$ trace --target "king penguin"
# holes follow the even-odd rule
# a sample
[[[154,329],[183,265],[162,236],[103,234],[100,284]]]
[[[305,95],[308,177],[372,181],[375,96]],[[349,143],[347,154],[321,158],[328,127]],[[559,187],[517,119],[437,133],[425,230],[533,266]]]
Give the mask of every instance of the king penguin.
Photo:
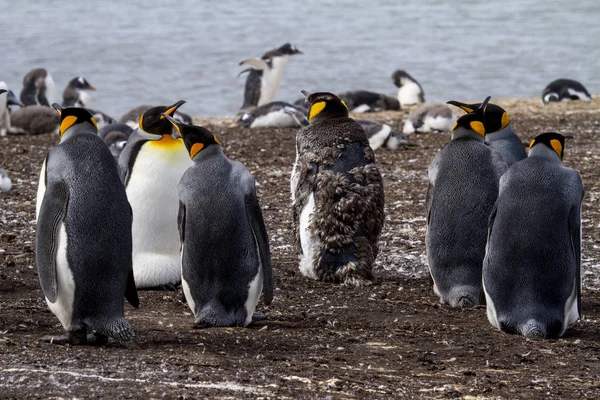
[[[486,108],[484,120],[486,134],[485,143],[500,153],[500,154],[509,167],[516,162],[528,157],[523,143],[513,130],[509,114],[501,107],[495,104],[489,103]],[[481,103],[469,104],[461,103],[457,101],[449,101],[446,103],[459,107],[468,113],[472,112],[480,107]]]
[[[272,273],[267,232],[257,197],[254,178],[243,164],[228,160],[217,139],[207,128],[180,123],[167,115],[163,114],[173,125],[182,138],[194,164],[184,174],[178,186],[179,202],[178,222],[180,235],[182,259],[182,287],[187,302],[195,317],[194,324],[196,328],[223,326],[247,326],[252,320],[256,305],[262,292],[265,304],[269,306],[273,297]]]
[[[275,94],[279,86],[282,74],[285,67],[289,61],[289,56],[303,53],[289,43],[286,43],[280,47],[267,52],[259,59],[257,58],[242,60],[239,65],[249,66],[238,75],[248,72],[248,76],[245,83],[244,100],[241,109],[244,110],[263,105],[274,100]]]
[[[300,271],[305,276],[327,282],[361,285],[370,283],[373,279],[372,267],[378,252],[378,241],[384,222],[384,195],[382,177],[376,164],[374,153],[362,127],[348,116],[348,108],[338,96],[327,92],[309,94],[303,91],[310,106],[308,120],[310,125],[298,131],[296,141],[296,159],[292,170],[291,185],[294,230],[300,254]]]
[[[486,299],[488,319],[493,326],[505,332],[540,337],[561,337],[569,325],[575,322],[580,317],[581,277],[581,213],[584,190],[578,171],[562,166],[565,141],[573,137],[550,132],[538,136],[531,142],[528,158],[514,165],[501,177],[499,194],[490,219],[487,251],[483,266],[483,285]]]
[[[489,100],[489,96],[477,110],[461,117],[457,120],[452,131],[451,140],[436,156],[429,167],[429,184],[426,200],[426,246],[430,275],[433,281],[434,292],[440,297],[440,302],[447,303],[452,307],[471,307],[479,303],[483,296],[481,291],[482,265],[485,254],[487,223],[498,194],[498,183],[507,166],[498,153],[484,144],[485,135],[484,120],[485,108]]]
[[[175,135],[171,123],[160,114],[164,113],[171,116],[185,101],[180,101],[170,106],[160,106],[151,108],[140,116],[137,129],[131,134],[119,158],[119,164],[121,168],[121,177],[126,189],[128,199],[133,211],[133,267],[137,289],[174,289],[181,281],[181,262],[179,252],[180,247],[177,220],[178,205],[177,186],[184,172],[193,164],[188,155],[183,140]]]
[[[58,318],[68,335],[49,338],[54,343],[89,344],[103,344],[110,337],[126,345],[133,345],[134,333],[124,314],[124,297],[135,307],[139,304],[133,276],[131,253],[132,234],[131,229],[132,215],[124,188],[119,178],[117,165],[110,152],[97,135],[96,121],[84,108],[62,108],[56,102],[53,106],[60,115],[60,143],[50,150],[44,162],[40,176],[36,208],[37,225],[35,250],[37,271],[43,292],[50,309]]]

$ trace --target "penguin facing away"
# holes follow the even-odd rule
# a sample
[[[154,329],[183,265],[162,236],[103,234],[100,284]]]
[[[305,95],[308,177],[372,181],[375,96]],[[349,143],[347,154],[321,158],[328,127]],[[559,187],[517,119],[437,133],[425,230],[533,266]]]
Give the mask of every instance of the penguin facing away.
[[[542,96],[542,100],[543,104],[547,104],[551,102],[563,102],[575,100],[591,101],[591,96],[587,89],[579,82],[574,80],[561,78],[553,81],[548,84],[543,91]]]
[[[484,120],[484,125],[486,133],[485,143],[500,153],[500,154],[509,167],[516,162],[526,158],[527,154],[521,140],[512,129],[510,117],[508,113],[501,107],[495,104],[488,103],[485,111]],[[459,107],[468,113],[472,112],[480,107],[481,103],[469,104],[462,103],[455,101],[449,101],[446,103]]]
[[[174,289],[181,281],[181,262],[179,252],[180,247],[177,220],[178,205],[177,186],[183,174],[192,164],[182,139],[175,136],[171,123],[160,114],[165,113],[171,116],[185,101],[180,101],[170,106],[161,106],[150,108],[139,117],[139,126],[130,136],[119,157],[119,165],[121,169],[121,177],[126,189],[127,196],[133,212],[133,267],[137,289]]]
[[[498,193],[498,183],[507,166],[498,153],[484,144],[485,132],[483,119],[489,96],[477,111],[459,117],[452,131],[451,141],[437,154],[429,167],[429,184],[426,201],[426,218],[427,222],[426,247],[430,274],[432,279],[434,292],[439,296],[441,303],[447,303],[452,307],[466,308],[478,304],[482,299],[481,287],[483,258],[485,254],[487,223]]]
[[[23,80],[23,87],[20,94],[20,101],[26,106],[35,105],[39,105],[48,107],[56,101],[56,85],[50,73],[45,68],[35,68],[26,74]]]
[[[541,337],[561,337],[569,325],[577,321],[581,312],[581,207],[584,194],[583,184],[577,171],[562,165],[565,141],[573,137],[550,132],[538,136],[531,142],[528,158],[514,165],[501,177],[499,195],[490,218],[487,252],[483,265],[483,287],[485,292],[488,319],[492,325],[504,332]]]
[[[291,184],[294,229],[300,254],[300,271],[305,276],[327,282],[361,285],[370,283],[373,278],[372,267],[378,252],[378,241],[384,221],[384,195],[382,178],[375,161],[375,157],[362,127],[348,116],[348,108],[340,98],[331,93],[324,92],[309,94],[304,92],[310,105],[309,116],[309,126],[300,129],[297,134],[296,145],[297,154],[292,173]]]
[[[238,76],[244,73],[248,72],[248,76],[245,83],[244,100],[241,109],[247,109],[263,105],[272,101],[279,86],[283,70],[289,61],[289,56],[303,53],[289,43],[286,43],[280,47],[266,52],[260,59],[256,58],[243,60],[238,64],[250,67],[239,73]]]
[[[180,235],[182,259],[182,286],[187,302],[195,317],[194,326],[198,328],[221,326],[247,326],[251,321],[257,303],[262,291],[265,304],[269,306],[273,297],[272,272],[268,236],[256,193],[254,177],[242,163],[230,161],[224,154],[217,138],[207,128],[180,123],[163,113],[182,137],[194,165],[185,172],[178,186],[179,200],[178,222]]]
[[[56,103],[52,105],[61,114],[60,143],[50,150],[42,166],[36,208],[37,225],[36,232],[36,265],[41,286],[49,308],[56,315],[67,332],[65,336],[44,338],[54,343],[89,344],[104,344],[109,336],[127,346],[135,346],[133,330],[124,316],[124,297],[137,309],[139,303],[135,286],[131,261],[131,230],[132,216],[123,185],[120,181],[116,162],[96,134],[96,124],[92,116],[82,108],[62,108]]]

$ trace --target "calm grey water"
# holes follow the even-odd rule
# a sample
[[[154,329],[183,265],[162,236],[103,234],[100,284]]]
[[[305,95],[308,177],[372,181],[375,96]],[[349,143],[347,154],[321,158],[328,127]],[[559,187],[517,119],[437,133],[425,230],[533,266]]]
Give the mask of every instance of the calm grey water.
[[[53,74],[59,94],[72,77],[83,75],[98,89],[93,94],[93,106],[117,118],[130,108],[143,103],[172,103],[180,98],[189,101],[181,110],[196,116],[232,115],[242,104],[244,77],[236,78],[241,60],[262,55],[265,51],[290,41],[306,54],[290,58],[276,99],[292,101],[301,96],[300,89],[336,92],[353,89],[364,89],[394,94],[395,90],[389,75],[397,68],[405,69],[423,84],[427,101],[438,101],[482,98],[489,94],[495,97],[539,96],[545,85],[555,78],[566,77],[579,80],[594,94],[600,90],[600,2],[596,0],[508,0],[502,1],[444,0],[296,1],[269,0],[249,1],[154,1],[0,1],[2,12],[0,46],[0,78],[18,93],[24,74],[32,68],[42,66]]]

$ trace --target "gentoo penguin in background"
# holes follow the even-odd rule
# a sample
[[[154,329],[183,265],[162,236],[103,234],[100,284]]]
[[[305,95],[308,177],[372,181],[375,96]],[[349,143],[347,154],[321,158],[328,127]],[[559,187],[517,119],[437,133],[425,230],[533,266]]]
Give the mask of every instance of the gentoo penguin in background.
[[[133,131],[133,130],[129,125],[121,123],[111,123],[98,130],[98,135],[108,147],[114,157],[118,158],[126,144]]]
[[[11,128],[9,133],[18,134],[26,134],[33,135],[58,133],[60,121],[60,118],[56,111],[49,107],[38,105],[29,105],[31,106],[22,107],[11,112]]]
[[[91,108],[91,95],[86,91],[93,91],[97,90],[82,76],[78,76],[69,81],[63,92],[63,107],[78,107]]]
[[[532,141],[527,159],[513,165],[501,178],[499,194],[490,219],[487,251],[483,266],[483,285],[485,292],[488,319],[493,326],[505,332],[540,337],[561,337],[568,326],[580,318],[581,280],[581,211],[584,190],[581,179],[577,171],[562,165],[565,140],[573,137],[549,132],[538,136]]]
[[[135,345],[133,330],[124,316],[124,297],[136,308],[139,303],[134,281],[131,260],[131,233],[132,216],[123,185],[120,181],[116,162],[97,136],[96,124],[92,116],[83,108],[62,108],[56,102],[54,106],[61,116],[60,132],[60,143],[50,150],[44,162],[40,176],[36,209],[37,224],[36,233],[36,265],[41,286],[49,308],[58,317],[67,335],[44,338],[52,343],[91,344],[103,344],[110,337],[128,346]]]
[[[289,61],[289,55],[304,54],[289,43],[287,43],[278,48],[268,51],[260,58],[249,59],[241,61],[239,65],[243,65],[249,67],[241,72],[238,76],[248,71],[248,75],[245,86],[244,99],[241,110],[263,105],[272,101],[279,86],[283,70]]]
[[[419,146],[419,144],[410,141],[403,135],[393,131],[390,125],[369,120],[356,120],[356,122],[360,124],[364,131],[368,139],[370,147],[374,150],[376,150],[381,147],[391,150],[404,149],[408,147]]]
[[[188,304],[194,315],[194,327],[201,328],[220,326],[247,326],[251,321],[257,303],[262,291],[265,304],[269,306],[273,297],[273,287],[268,236],[257,197],[254,177],[242,163],[230,161],[224,154],[217,138],[207,128],[179,123],[166,114],[162,114],[168,119],[183,138],[185,145],[194,164],[185,172],[178,185],[179,201],[178,220],[181,244],[182,276],[182,287]]]
[[[138,123],[141,115],[146,111],[156,106],[150,105],[140,105],[130,110],[121,117],[118,122],[126,124],[135,129],[138,127]],[[192,124],[192,119],[189,115],[178,110],[176,110],[174,115],[174,119],[180,122],[187,124]]]
[[[400,104],[397,99],[387,95],[363,90],[357,90],[355,91],[349,91],[337,94],[337,96],[345,102],[350,112],[372,112],[390,110],[400,110]]]
[[[12,91],[8,89],[7,85],[4,81],[0,81],[0,137],[6,136],[8,132],[12,133],[11,115],[10,105],[17,105],[22,106],[22,103],[17,99]]]
[[[396,70],[392,75],[392,82],[399,88],[397,96],[399,102],[401,106],[421,103],[425,102],[423,89],[417,81],[404,70]]]
[[[40,105],[48,107],[56,101],[56,85],[50,73],[45,68],[36,68],[26,74],[23,80],[23,87],[20,94],[20,100],[25,106],[36,105]]]
[[[177,222],[178,203],[177,186],[184,172],[193,164],[182,139],[174,134],[172,125],[161,113],[171,115],[186,101],[179,101],[173,105],[153,107],[144,112],[139,119],[139,126],[130,136],[119,158],[122,180],[125,185],[128,199],[133,211],[133,264],[136,286],[140,288],[173,289],[181,282],[181,265],[179,236]]]
[[[427,223],[426,246],[430,275],[433,281],[434,292],[440,297],[440,302],[447,303],[452,307],[471,307],[483,301],[481,292],[482,266],[485,251],[488,220],[498,193],[498,183],[507,166],[498,153],[485,144],[484,112],[490,97],[487,97],[478,110],[460,117],[453,128],[450,142],[435,157],[429,168],[429,184],[426,200],[426,217]]]
[[[581,83],[577,81],[569,79],[557,79],[547,85],[542,94],[542,100],[545,105],[550,102],[567,101],[578,100],[587,101],[591,101],[591,95]]]
[[[495,104],[488,103],[485,111],[484,120],[484,125],[486,133],[485,143],[498,152],[509,167],[516,162],[526,158],[527,154],[520,138],[513,132],[508,113],[501,107]],[[467,112],[472,112],[480,107],[480,103],[468,104],[462,103],[455,101],[450,101],[446,103],[459,107]]]
[[[8,191],[12,188],[12,183],[7,173],[2,169],[0,169],[0,191]]]
[[[294,230],[300,254],[300,271],[305,276],[323,281],[356,285],[368,284],[373,280],[372,267],[378,252],[378,241],[384,221],[384,194],[382,178],[375,161],[374,153],[361,126],[348,116],[348,109],[344,102],[334,94],[325,92],[309,94],[303,91],[310,106],[308,119],[310,125],[298,130],[296,142],[296,160],[293,167],[291,185]]]
[[[457,119],[457,117],[450,108],[443,104],[432,103],[434,104],[427,104],[420,107],[411,113],[404,122],[403,129],[403,134],[437,132],[450,132]]]
[[[300,127],[308,125],[307,112],[304,108],[280,101],[275,101],[260,106],[242,113],[236,122],[231,125],[231,127],[257,128],[270,127],[278,128],[291,127]]]
[[[96,121],[99,129],[101,129],[110,124],[118,123],[117,122],[114,118],[103,112],[98,110],[88,108],[87,110],[90,112]]]

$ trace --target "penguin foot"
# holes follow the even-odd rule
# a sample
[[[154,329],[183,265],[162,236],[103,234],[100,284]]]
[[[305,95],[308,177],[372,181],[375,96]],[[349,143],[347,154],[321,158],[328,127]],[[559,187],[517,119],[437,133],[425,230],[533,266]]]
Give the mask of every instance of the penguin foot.
[[[181,283],[179,282],[177,283],[170,283],[162,285],[151,287],[137,288],[138,291],[142,290],[153,291],[176,291],[181,287]]]
[[[65,345],[69,344],[72,345],[83,345],[87,344],[87,336],[85,328],[80,330],[74,331],[70,331],[65,334],[61,335],[48,335],[44,336],[41,340],[52,344]]]
[[[252,322],[256,322],[268,320],[268,318],[265,314],[256,312],[254,312],[252,316]]]
[[[86,344],[93,346],[100,346],[104,345],[108,343],[108,337],[105,335],[100,334],[96,332],[93,332],[89,334],[88,333],[86,338],[87,342]]]

